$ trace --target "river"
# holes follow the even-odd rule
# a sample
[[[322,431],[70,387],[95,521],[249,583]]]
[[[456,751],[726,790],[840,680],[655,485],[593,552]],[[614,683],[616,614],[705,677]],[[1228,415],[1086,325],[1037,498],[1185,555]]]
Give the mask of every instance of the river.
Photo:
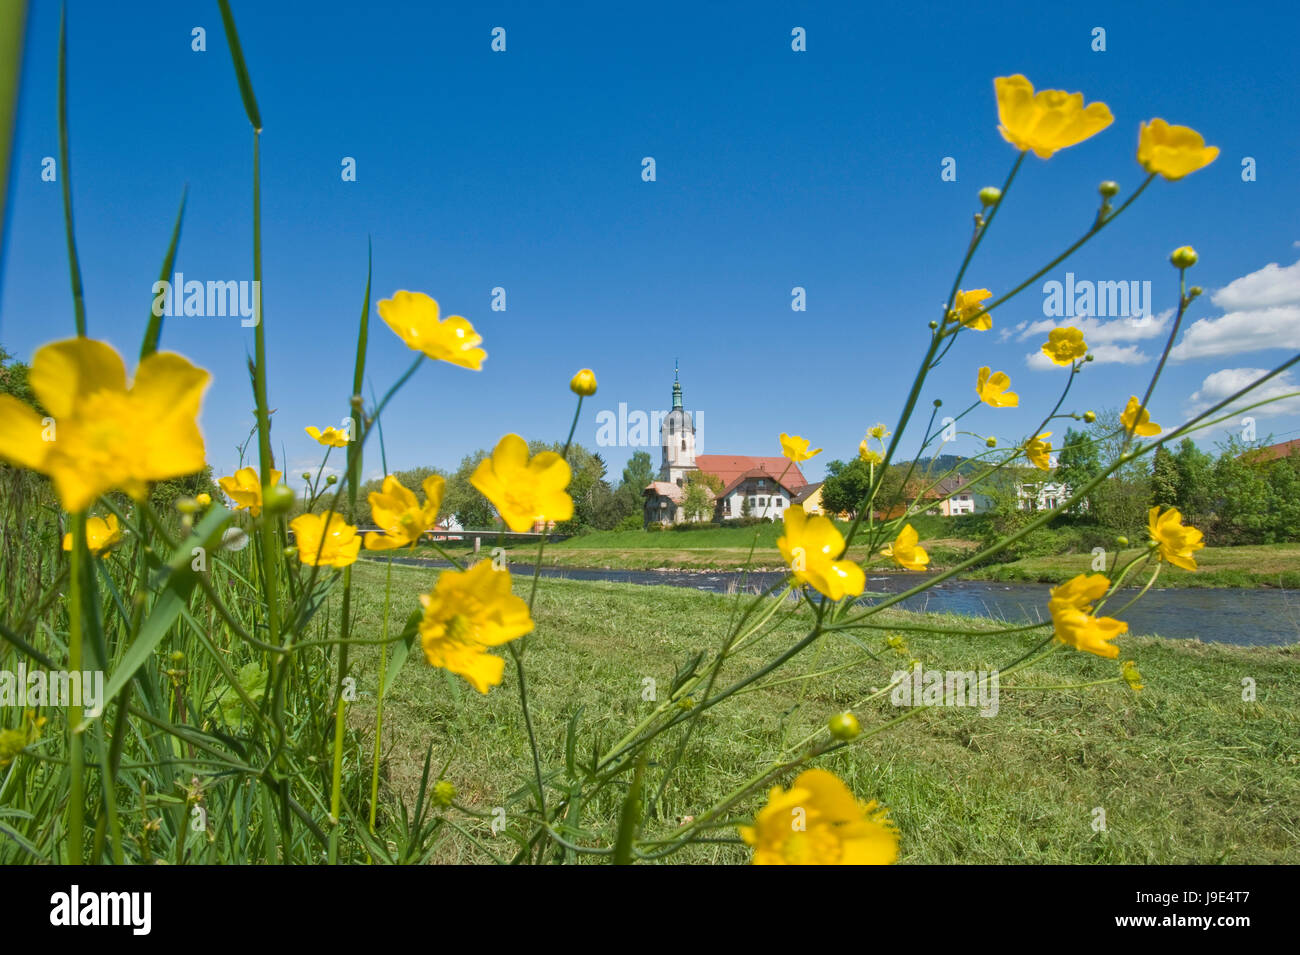
[[[1130,624],[1130,633],[1173,638],[1188,638],[1246,646],[1273,646],[1300,643],[1300,593],[1278,590],[1217,588],[1169,588],[1152,590],[1120,616]],[[1044,620],[1049,585],[968,580],[948,580],[897,605],[908,610],[984,616],[1016,624]],[[684,587],[727,594],[742,586],[747,590],[760,590],[779,582],[787,575],[773,571],[751,573],[673,570],[619,570],[572,568],[542,568],[542,577]],[[918,574],[887,574],[868,577],[867,594],[891,594],[914,588],[923,577]],[[435,567],[451,566],[444,562],[415,558],[395,558],[396,562]],[[526,564],[510,564],[516,576],[532,576],[533,568]],[[1123,606],[1133,591],[1112,602],[1112,607]]]

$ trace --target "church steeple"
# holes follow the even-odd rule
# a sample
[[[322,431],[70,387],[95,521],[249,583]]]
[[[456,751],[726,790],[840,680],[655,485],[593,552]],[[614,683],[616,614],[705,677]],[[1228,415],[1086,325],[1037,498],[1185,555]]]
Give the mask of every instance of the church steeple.
[[[683,408],[681,387],[678,376],[678,363],[675,358],[673,393],[673,400],[672,409],[679,410]]]

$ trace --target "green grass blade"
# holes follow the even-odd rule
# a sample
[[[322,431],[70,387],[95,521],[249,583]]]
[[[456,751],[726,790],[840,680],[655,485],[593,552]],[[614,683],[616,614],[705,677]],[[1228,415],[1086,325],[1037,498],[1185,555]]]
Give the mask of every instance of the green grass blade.
[[[172,276],[188,194],[188,184],[185,184],[171,238],[160,273],[159,282],[170,282]],[[141,347],[140,358],[144,359],[157,351],[162,330],[163,315],[155,315],[151,306],[145,337]]]
[[[227,0],[218,0],[218,2],[242,100],[248,117],[255,131],[260,133],[262,129],[262,121],[238,36],[233,14]]]
[[[11,150],[16,121],[25,31],[26,0],[0,0],[0,265],[4,260],[4,245]]]
[[[75,239],[72,209],[68,127],[67,118],[67,68],[66,5],[61,14],[58,62],[58,103],[59,161],[58,175],[62,184],[65,225],[77,336],[83,337],[87,335],[83,285]]]

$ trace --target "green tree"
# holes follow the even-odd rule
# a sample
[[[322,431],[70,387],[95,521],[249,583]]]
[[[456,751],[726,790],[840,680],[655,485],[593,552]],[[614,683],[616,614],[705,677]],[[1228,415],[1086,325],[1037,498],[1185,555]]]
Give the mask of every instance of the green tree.
[[[720,480],[714,476],[700,472],[694,472],[689,477],[685,486],[682,508],[688,520],[697,521],[713,515],[717,495],[722,489]]]
[[[1055,477],[1069,488],[1071,494],[1096,478],[1102,469],[1099,451],[1092,435],[1086,432],[1067,428],[1058,459],[1058,466]],[[1090,492],[1081,502],[1070,509],[1073,514],[1093,510],[1094,493]]]
[[[1208,525],[1211,519],[1214,493],[1213,457],[1197,448],[1191,438],[1184,438],[1173,455],[1177,478],[1175,502],[1186,520],[1209,534],[1210,529]]]
[[[1151,503],[1162,508],[1176,507],[1178,498],[1178,470],[1174,457],[1163,445],[1156,449],[1152,465],[1151,485],[1152,489]]]
[[[616,492],[620,509],[624,517],[631,515],[640,516],[643,510],[644,490],[654,479],[655,473],[651,456],[646,451],[636,451],[631,457],[622,472],[621,480]]]
[[[491,504],[470,482],[470,478],[480,462],[490,454],[487,450],[479,449],[463,458],[456,470],[448,476],[444,502],[444,511],[455,516],[462,527],[469,529],[484,529],[494,527],[495,514]]]

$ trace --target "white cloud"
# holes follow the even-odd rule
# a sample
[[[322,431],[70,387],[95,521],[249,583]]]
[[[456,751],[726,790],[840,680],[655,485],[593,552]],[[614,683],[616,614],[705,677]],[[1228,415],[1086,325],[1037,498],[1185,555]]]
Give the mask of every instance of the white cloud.
[[[1300,260],[1285,268],[1273,262],[1259,270],[1234,280],[1211,296],[1213,303],[1226,311],[1218,318],[1200,319],[1187,328],[1181,340],[1171,352],[1171,360],[1182,361],[1201,357],[1230,355],[1267,349],[1300,349]]]
[[[1267,373],[1266,369],[1246,368],[1227,368],[1215,372],[1206,377],[1198,390],[1190,396],[1186,409],[1189,416],[1193,416],[1218,403]],[[1293,379],[1290,371],[1272,379],[1245,395],[1234,405],[1224,409],[1225,412],[1260,401],[1300,392],[1300,384]],[[1300,395],[1283,399],[1251,410],[1251,414],[1257,417],[1264,417],[1291,414],[1300,414]]]

